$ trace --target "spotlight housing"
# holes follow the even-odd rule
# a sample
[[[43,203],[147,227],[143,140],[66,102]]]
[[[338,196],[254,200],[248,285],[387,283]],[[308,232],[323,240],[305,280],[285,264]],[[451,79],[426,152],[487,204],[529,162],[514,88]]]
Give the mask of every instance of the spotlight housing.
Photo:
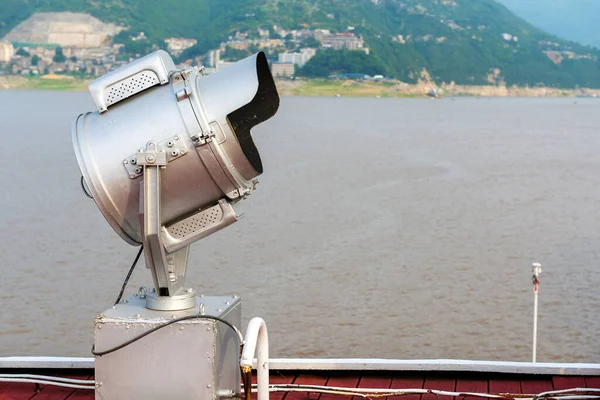
[[[75,152],[86,186],[101,212],[113,229],[130,245],[144,245],[146,265],[151,269],[156,292],[148,296],[147,307],[158,310],[174,310],[195,307],[194,290],[184,288],[189,245],[236,222],[242,216],[235,211],[236,204],[252,192],[263,169],[261,158],[251,136],[251,128],[275,115],[279,105],[279,97],[264,53],[255,54],[216,73],[205,76],[199,68],[177,69],[167,52],[157,51],[94,81],[88,86],[98,110],[80,115],[73,125],[72,134]]]

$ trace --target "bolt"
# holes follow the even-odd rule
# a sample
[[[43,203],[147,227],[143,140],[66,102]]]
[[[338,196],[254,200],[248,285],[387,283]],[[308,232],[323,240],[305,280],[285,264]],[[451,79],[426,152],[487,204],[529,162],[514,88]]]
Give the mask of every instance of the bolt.
[[[171,156],[175,157],[179,155],[179,152],[176,150],[172,150],[171,152]]]
[[[167,146],[168,147],[173,147],[174,144],[173,141],[169,140],[169,142],[168,140],[166,144]]]
[[[132,157],[129,161],[130,163],[135,165],[137,163],[137,159],[134,157]]]
[[[141,174],[143,170],[141,167],[137,167],[135,170],[135,171],[137,174]]]

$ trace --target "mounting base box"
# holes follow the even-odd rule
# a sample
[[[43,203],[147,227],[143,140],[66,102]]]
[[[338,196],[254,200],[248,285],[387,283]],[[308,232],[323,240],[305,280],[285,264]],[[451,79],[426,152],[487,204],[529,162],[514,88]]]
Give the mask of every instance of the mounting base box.
[[[240,344],[238,336],[230,327],[218,321],[198,318],[181,321],[162,328],[114,352],[95,358],[96,400],[159,399],[192,399],[215,400],[239,396],[241,391],[239,362]],[[197,297],[195,308],[179,311],[156,311],[145,308],[145,300],[137,296],[133,296],[100,315],[95,319],[94,343],[97,352],[106,351],[137,337],[147,331],[175,318],[200,314],[218,316],[237,327],[241,327],[241,300],[236,297]]]

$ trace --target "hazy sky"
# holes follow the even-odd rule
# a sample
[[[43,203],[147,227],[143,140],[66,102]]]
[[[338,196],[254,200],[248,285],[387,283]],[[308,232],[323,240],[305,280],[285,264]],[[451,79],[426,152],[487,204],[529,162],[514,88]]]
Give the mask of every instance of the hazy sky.
[[[496,0],[509,8],[516,14],[538,27],[558,36],[571,40],[577,41],[584,44],[593,45],[600,48],[600,30],[598,27],[598,23],[600,16],[600,0]]]

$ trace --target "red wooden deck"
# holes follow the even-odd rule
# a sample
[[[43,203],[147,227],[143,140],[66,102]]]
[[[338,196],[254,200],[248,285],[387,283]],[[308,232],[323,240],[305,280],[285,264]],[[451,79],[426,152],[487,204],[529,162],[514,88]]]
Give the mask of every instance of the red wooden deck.
[[[477,373],[391,372],[387,371],[373,372],[332,371],[307,373],[291,371],[271,371],[270,383],[304,384],[367,388],[386,388],[403,389],[426,388],[453,391],[495,393],[535,394],[545,391],[579,387],[600,389],[600,377],[532,375]],[[0,382],[0,400],[61,400],[66,399],[73,400],[94,399],[94,390],[73,389],[27,383],[10,383]],[[0,373],[26,373],[82,379],[93,379],[93,370],[10,370],[0,370]],[[272,393],[270,399],[275,400],[338,400],[339,396],[322,394],[292,393]],[[432,393],[423,395],[391,396],[386,400],[439,400]],[[468,400],[474,400],[475,398],[464,397]]]

